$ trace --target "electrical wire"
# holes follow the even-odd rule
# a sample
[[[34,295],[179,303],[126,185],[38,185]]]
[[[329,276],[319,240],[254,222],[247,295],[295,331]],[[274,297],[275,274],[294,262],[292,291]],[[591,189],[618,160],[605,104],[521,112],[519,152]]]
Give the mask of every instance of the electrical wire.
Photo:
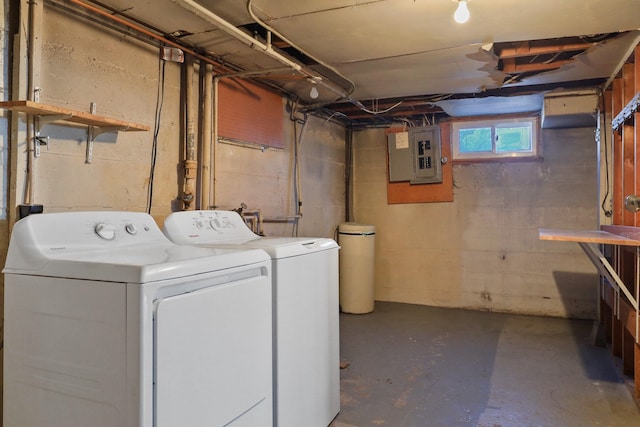
[[[155,169],[157,157],[158,137],[160,128],[162,107],[163,107],[165,86],[165,71],[166,63],[161,57],[159,60],[159,66],[158,89],[156,103],[155,115],[154,130],[151,153],[151,160],[147,199],[147,213],[151,214]]]
[[[606,208],[605,205],[610,195],[610,185],[608,153],[607,132],[605,124],[604,141],[604,146],[605,168],[606,183],[605,185],[606,189],[604,197],[603,196],[601,207],[606,217],[612,217],[612,211]],[[600,100],[601,108],[598,112],[598,117],[606,113],[606,110],[604,102],[604,97],[601,91],[600,96]],[[601,130],[599,125],[597,130],[600,134]]]
[[[401,105],[404,101],[403,99],[395,104],[384,110],[377,111],[377,101],[374,105],[374,109],[367,109],[361,102],[357,101],[352,101],[353,104],[357,106],[363,111],[370,114],[374,115],[383,114],[388,112],[396,108]]]
[[[302,208],[303,204],[302,197],[301,174],[300,165],[300,151],[303,138],[309,118],[309,114],[305,112],[299,134],[297,132],[297,120],[294,124],[294,198],[296,217],[292,233],[293,237],[297,237],[299,228],[299,220],[302,216]]]

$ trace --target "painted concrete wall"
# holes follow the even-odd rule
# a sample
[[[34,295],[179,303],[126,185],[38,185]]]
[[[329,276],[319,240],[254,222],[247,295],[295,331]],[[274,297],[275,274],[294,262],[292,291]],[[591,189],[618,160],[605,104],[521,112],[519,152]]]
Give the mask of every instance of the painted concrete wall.
[[[299,123],[295,132],[293,123],[287,120],[285,124],[285,146],[283,150],[268,149],[264,151],[220,143],[217,147],[217,186],[216,207],[235,210],[244,202],[249,210],[259,209],[265,218],[264,233],[269,236],[294,236],[294,220],[280,221],[275,218],[292,217],[296,214],[294,191],[295,178],[294,165],[295,140],[302,127]],[[298,235],[304,236],[333,237],[334,231],[345,215],[344,192],[345,154],[344,127],[311,116],[298,147],[301,176],[299,198],[302,203],[302,216],[299,220]]]
[[[592,128],[542,131],[544,161],[539,162],[464,164],[453,165],[454,202],[388,205],[386,199],[386,141],[384,130],[368,130],[357,133],[354,139],[354,219],[358,222],[376,225],[376,263],[375,295],[378,300],[534,314],[591,318],[595,317],[597,276],[595,270],[577,244],[538,241],[538,228],[575,228],[592,229],[598,225],[598,179],[597,149]]]

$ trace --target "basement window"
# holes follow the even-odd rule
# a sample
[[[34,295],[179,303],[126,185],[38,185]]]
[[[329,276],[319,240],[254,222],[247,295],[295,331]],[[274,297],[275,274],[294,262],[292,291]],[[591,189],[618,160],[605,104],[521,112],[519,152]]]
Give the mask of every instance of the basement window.
[[[487,120],[467,120],[454,122],[452,126],[452,151],[454,160],[467,161],[506,159],[533,159],[538,157],[538,131],[539,125],[536,117],[518,117],[516,118],[502,118]]]

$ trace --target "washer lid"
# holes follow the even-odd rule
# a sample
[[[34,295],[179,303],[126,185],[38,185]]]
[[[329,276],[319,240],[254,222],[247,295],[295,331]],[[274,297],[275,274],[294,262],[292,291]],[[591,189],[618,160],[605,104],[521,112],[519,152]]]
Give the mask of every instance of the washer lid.
[[[263,237],[243,243],[245,247],[261,249],[265,251],[270,255],[272,259],[276,259],[304,255],[315,252],[323,251],[331,249],[338,248],[337,244],[334,240],[326,238],[307,238],[303,237],[293,238],[275,238]]]
[[[63,213],[32,215],[17,222],[13,228],[4,273],[119,282],[142,283],[190,276],[268,261],[270,257],[263,251],[258,250],[216,249],[177,245],[170,242],[161,232],[150,215],[143,213],[117,212],[70,212]]]
[[[212,210],[204,210],[200,211],[185,211],[172,213],[165,219],[163,231],[168,238],[175,243],[196,245],[202,247],[251,248],[264,249],[274,259],[297,256],[338,247],[335,241],[327,238],[291,237],[260,237],[249,229],[240,215],[234,211]]]

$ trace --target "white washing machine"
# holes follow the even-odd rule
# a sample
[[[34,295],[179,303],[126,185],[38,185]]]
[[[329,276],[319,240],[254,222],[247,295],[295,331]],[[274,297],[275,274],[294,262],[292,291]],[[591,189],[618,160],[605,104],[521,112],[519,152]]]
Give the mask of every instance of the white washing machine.
[[[14,224],[5,270],[4,381],[4,427],[184,427],[221,426],[244,427],[273,426],[272,393],[271,260],[263,250],[246,251],[179,246],[169,242],[148,214],[121,212],[80,212],[28,216]]]
[[[211,210],[175,212],[165,219],[163,232],[174,242],[202,247],[238,247],[264,249],[272,257],[273,284],[274,376],[274,425],[278,427],[327,427],[338,413],[340,408],[338,265],[338,246],[334,240],[325,238],[267,238],[256,235],[247,227],[240,215],[232,211]]]

